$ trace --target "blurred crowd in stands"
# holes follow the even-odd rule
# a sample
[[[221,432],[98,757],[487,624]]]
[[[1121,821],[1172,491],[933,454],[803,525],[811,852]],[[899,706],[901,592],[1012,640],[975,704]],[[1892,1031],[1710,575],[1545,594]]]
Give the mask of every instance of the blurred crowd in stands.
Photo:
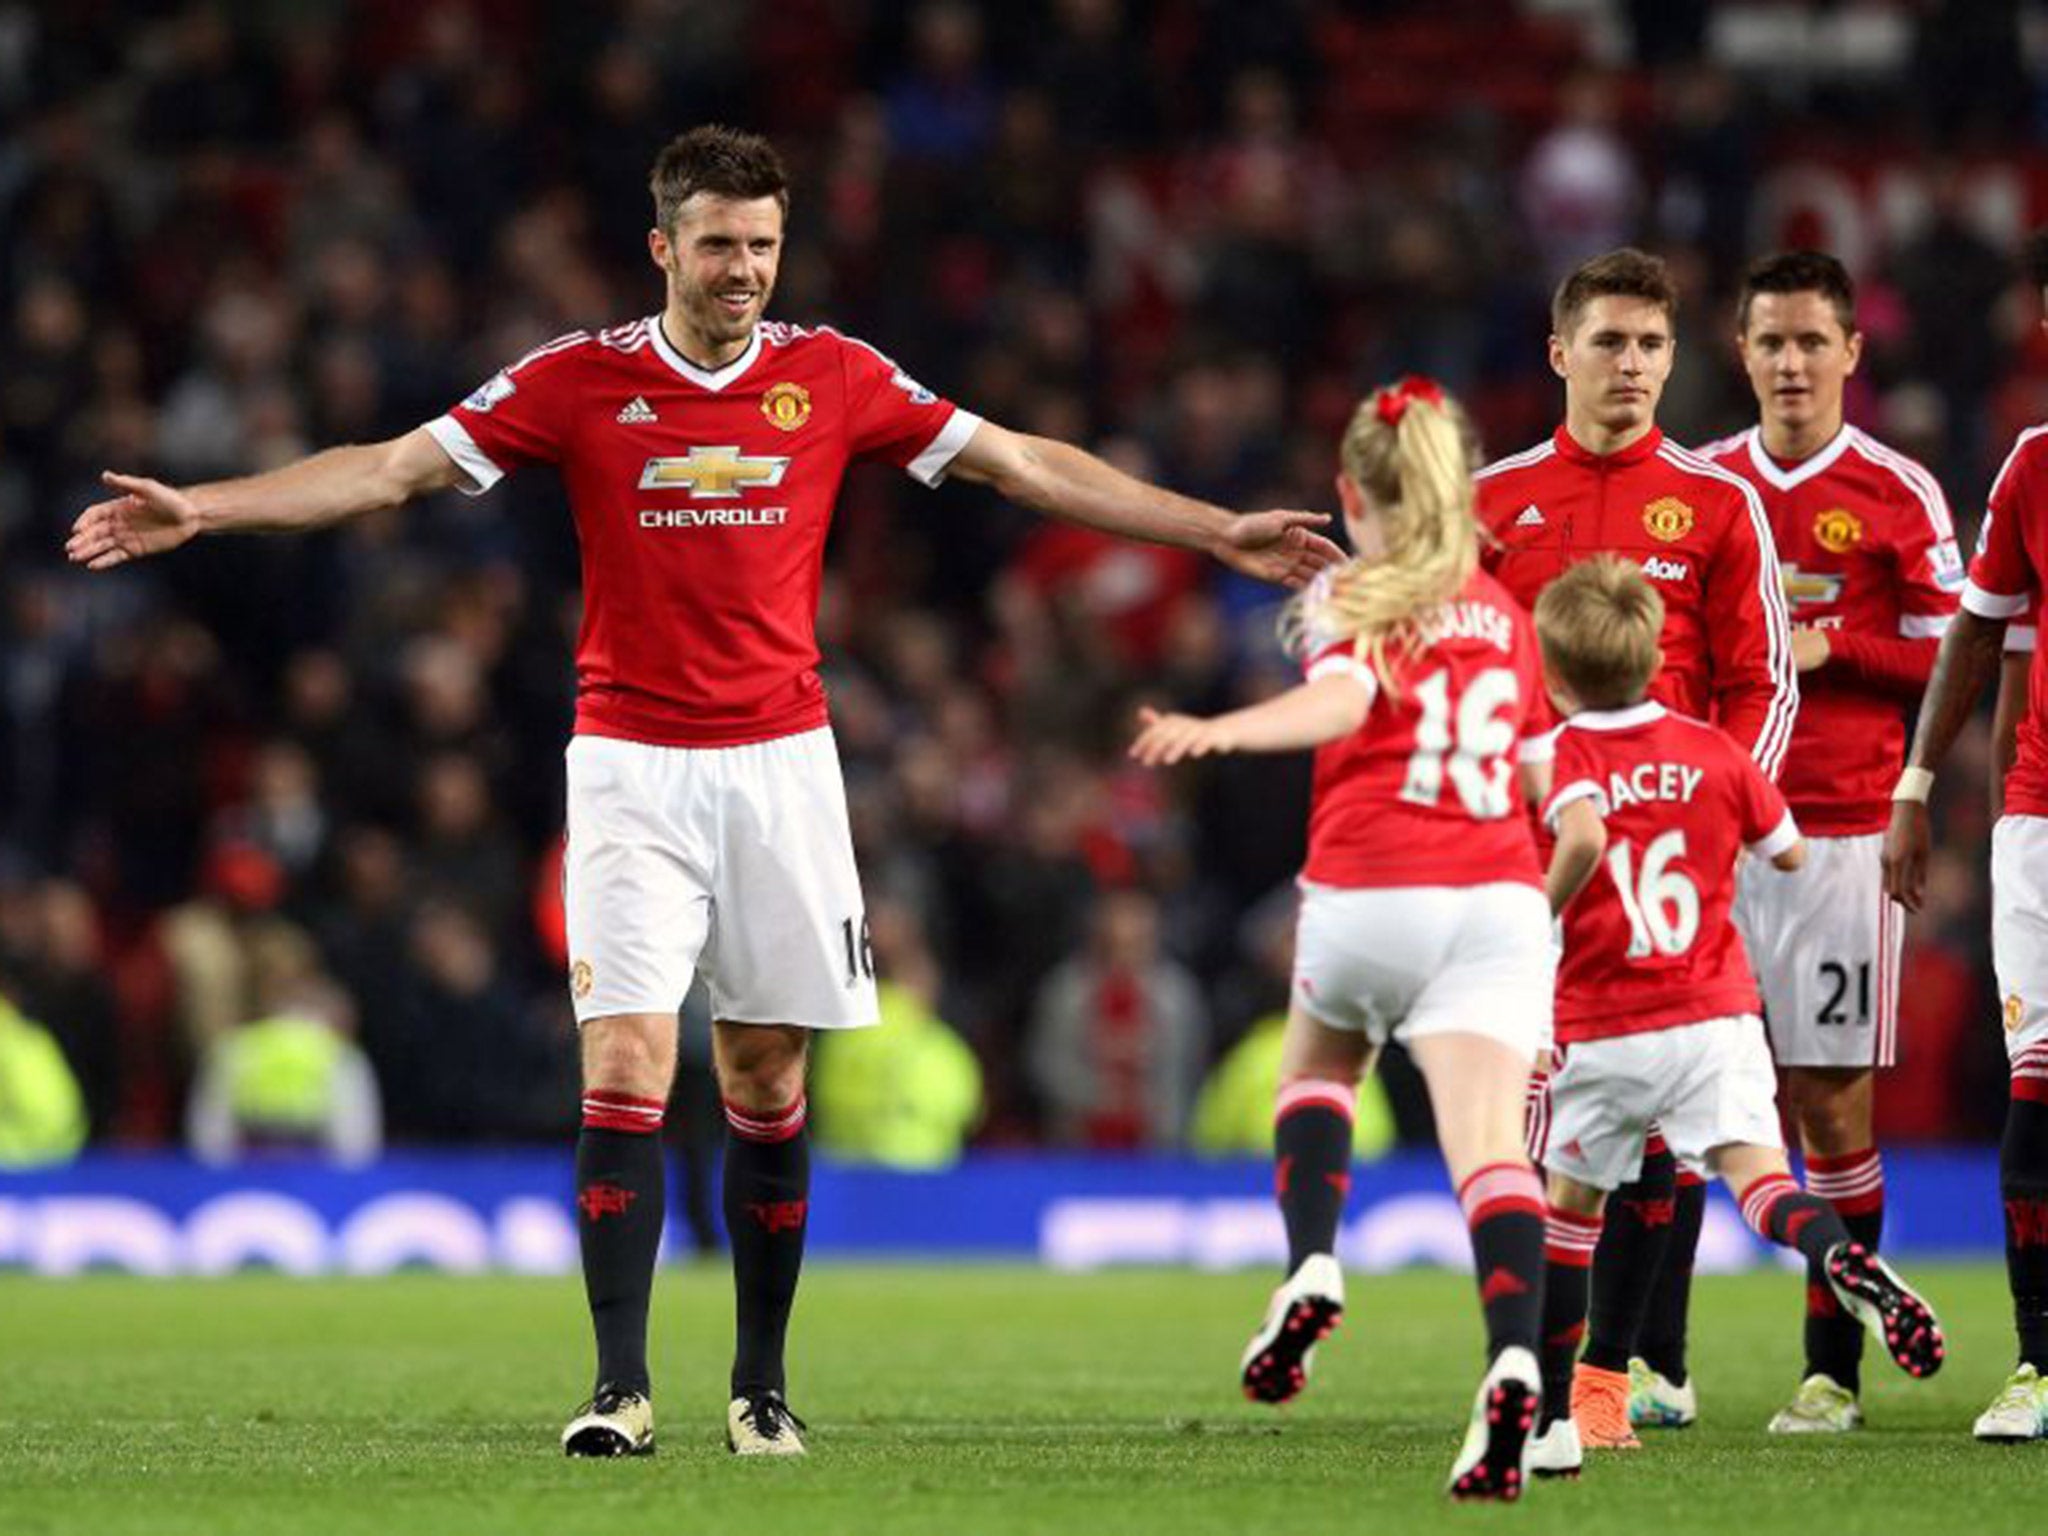
[[[2038,20],[2017,0],[1753,8],[1694,0],[1267,0],[1252,19],[1230,0],[320,0],[0,2],[0,990],[55,1036],[76,1074],[95,1141],[162,1145],[220,1110],[208,1058],[253,1023],[314,1018],[367,1059],[391,1142],[545,1139],[570,1129],[578,1102],[556,881],[579,567],[559,487],[543,473],[304,539],[213,541],[92,579],[63,568],[62,536],[108,466],[192,482],[410,429],[549,336],[655,310],[645,173],[658,145],[687,124],[722,119],[772,134],[792,163],[797,195],[774,315],[856,333],[965,406],[1010,426],[1086,443],[1150,478],[1233,507],[1330,506],[1336,434],[1361,390],[1404,370],[1436,374],[1470,401],[1494,453],[1546,435],[1561,399],[1543,356],[1549,286],[1576,259],[1633,239],[1674,259],[1687,293],[1666,427],[1694,443],[1750,421],[1729,346],[1731,284],[1750,254],[1790,239],[1838,244],[1860,278],[1869,343],[1851,417],[1937,468],[1968,535],[2011,432],[2048,413],[2048,358],[2010,259],[2020,232],[2048,212],[2048,111],[2024,64]],[[943,1019],[973,1050],[979,1093],[953,1071],[953,1139],[1122,1149],[1184,1145],[1201,1078],[1284,1005],[1308,761],[1246,758],[1155,776],[1121,758],[1139,699],[1213,710],[1287,680],[1272,633],[1279,598],[1178,552],[1108,544],[956,486],[929,494],[890,472],[858,471],[845,487],[820,625],[880,964],[921,1024]],[[1999,1122],[2004,1074],[1987,969],[1982,778],[1947,783],[1933,913],[1917,924],[1905,982],[1906,1061],[1879,1092],[1886,1141],[1980,1137]],[[1750,10],[1905,39],[1894,65],[1857,70],[1854,48],[1758,49],[1729,17]],[[1425,1111],[1397,1072],[1391,1117],[1411,1137]]]

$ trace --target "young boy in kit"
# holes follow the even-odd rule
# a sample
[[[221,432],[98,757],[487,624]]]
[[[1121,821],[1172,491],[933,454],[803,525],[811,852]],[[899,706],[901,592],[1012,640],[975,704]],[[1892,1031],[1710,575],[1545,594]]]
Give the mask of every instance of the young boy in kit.
[[[1758,989],[1730,915],[1741,851],[1791,871],[1803,862],[1806,847],[1780,793],[1748,755],[1720,730],[1645,699],[1660,662],[1663,600],[1632,562],[1606,557],[1572,567],[1544,590],[1535,609],[1547,683],[1566,724],[1557,733],[1554,784],[1543,814],[1556,838],[1547,891],[1565,929],[1555,1011],[1558,1048],[1544,1161],[1548,1178],[1543,1420],[1530,1467],[1540,1475],[1576,1474],[1585,1448],[1632,1449],[1625,1361],[1574,1366],[1588,1302],[1588,1277],[1608,1193],[1635,1176],[1653,1120],[1681,1163],[1727,1180],[1754,1231],[1821,1264],[1835,1293],[1909,1375],[1932,1375],[1944,1354],[1934,1313],[1886,1264],[1850,1239],[1833,1207],[1793,1182],[1780,1136],[1773,1066],[1761,1023]]]

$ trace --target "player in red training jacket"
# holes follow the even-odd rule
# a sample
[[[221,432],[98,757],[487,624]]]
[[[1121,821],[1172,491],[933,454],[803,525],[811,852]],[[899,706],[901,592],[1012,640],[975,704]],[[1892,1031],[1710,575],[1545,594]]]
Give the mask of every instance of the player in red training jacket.
[[[1809,866],[1792,878],[1755,859],[1740,870],[1735,915],[1764,996],[1766,1025],[1803,1155],[1807,1187],[1835,1205],[1855,1239],[1876,1251],[1884,1222],[1883,1172],[1873,1130],[1874,1070],[1895,1064],[1903,912],[1883,891],[1879,856],[1891,789],[1905,750],[1905,716],[1923,688],[1965,579],[1948,506],[1931,473],[1844,421],[1844,385],[1861,355],[1853,284],[1841,262],[1824,252],[1796,251],[1760,259],[1745,275],[1738,312],[1738,344],[1761,417],[1757,426],[1700,452],[1754,485],[1770,518],[1782,568],[1802,689],[1800,711],[1779,783],[1809,841]],[[1793,1399],[1770,1420],[1771,1433],[1842,1433],[1858,1427],[1862,1330],[1839,1310],[1817,1270],[1808,1276],[1803,1377]],[[1685,1304],[1701,1201],[1681,1210],[1641,1334],[1632,1411],[1638,1423],[1687,1423],[1695,1410],[1684,1358]]]
[[[1426,380],[1380,389],[1359,408],[1344,437],[1338,486],[1356,558],[1313,584],[1291,612],[1307,672],[1303,685],[1261,704],[1210,719],[1146,711],[1132,755],[1157,766],[1220,752],[1317,749],[1309,838],[1275,1131],[1279,1201],[1289,1244],[1289,1272],[1241,1360],[1242,1387],[1255,1400],[1282,1404],[1304,1387],[1313,1349],[1343,1314],[1343,1278],[1334,1251],[1349,1177],[1355,1089],[1388,1038],[1403,1042],[1427,1080],[1441,1147],[1470,1227],[1490,1358],[1448,1486],[1454,1498],[1516,1499],[1523,1488],[1527,1440],[1537,1409],[1543,1210],[1540,1182],[1522,1146],[1523,1099],[1535,1053],[1548,1036],[1553,971],[1548,915],[1517,765],[1542,743],[1545,717],[1534,636],[1527,616],[1477,564],[1478,531],[1471,514],[1473,437],[1459,408]]]
[[[1653,1121],[1682,1165],[1727,1180],[1753,1230],[1818,1264],[1837,1301],[1884,1343],[1899,1367],[1918,1377],[1938,1370],[1945,1347],[1931,1310],[1874,1254],[1853,1240],[1833,1206],[1792,1181],[1778,1128],[1774,1069],[1759,1015],[1759,993],[1731,917],[1737,860],[1743,850],[1788,872],[1803,864],[1806,845],[1781,793],[1726,733],[1648,698],[1663,617],[1661,598],[1633,563],[1612,557],[1577,565],[1545,590],[1535,614],[1547,678],[1556,707],[1569,718],[1556,735],[1553,782],[1543,816],[1557,836],[1548,888],[1565,926],[1556,1002],[1557,1055],[1544,1160],[1550,1202],[1543,1361],[1546,1408],[1530,1466],[1539,1476],[1577,1473],[1584,1448],[1633,1449],[1626,1371],[1593,1363],[1573,1370],[1588,1303],[1590,1269],[1608,1195],[1637,1173]]]
[[[1588,261],[1563,280],[1552,303],[1551,367],[1564,380],[1565,418],[1549,441],[1490,466],[1479,475],[1479,510],[1492,542],[1484,561],[1526,607],[1554,577],[1586,557],[1612,553],[1637,565],[1662,596],[1666,614],[1662,661],[1649,696],[1681,713],[1718,723],[1775,778],[1794,728],[1799,698],[1777,557],[1765,511],[1748,483],[1665,440],[1655,414],[1675,359],[1676,286],[1661,259],[1627,248]],[[1606,1226],[1592,1311],[1590,1356],[1628,1361],[1679,1217],[1697,1217],[1703,1189],[1680,1188],[1676,1163],[1655,1138],[1641,1178],[1619,1193]],[[1540,1083],[1532,1119],[1541,1123]]]

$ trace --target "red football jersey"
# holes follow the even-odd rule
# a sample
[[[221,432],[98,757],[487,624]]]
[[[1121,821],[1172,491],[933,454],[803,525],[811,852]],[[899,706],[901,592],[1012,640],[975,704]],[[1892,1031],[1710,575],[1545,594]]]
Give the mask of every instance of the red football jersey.
[[[849,460],[878,459],[898,465],[925,484],[937,484],[980,420],[926,390],[877,351],[831,330],[762,323],[744,353],[714,373],[690,363],[667,341],[656,316],[599,333],[577,332],[539,347],[427,427],[480,493],[512,468],[542,462],[558,465],[578,529],[585,609],[577,649],[577,732],[672,746],[723,748],[821,727],[827,718],[814,631],[824,547],[836,496]]]
[[[1548,755],[1547,718],[1533,624],[1496,580],[1477,571],[1457,596],[1425,624],[1423,648],[1394,664],[1397,693],[1383,689],[1349,637],[1309,634],[1305,651],[1307,677],[1350,672],[1373,694],[1366,718],[1357,731],[1317,749],[1304,880],[1335,887],[1464,886],[1506,881],[1542,884],[1528,817],[1523,812],[1516,764]]]
[[[2043,589],[2043,572],[2048,570],[2048,425],[2022,431],[1995,480],[1962,598],[1962,608],[1983,617],[2026,623],[2037,611]],[[2016,762],[2006,781],[2005,813],[2048,817],[2048,669],[2036,664],[2030,669],[2027,710],[2018,727]]]
[[[2008,654],[2031,654],[2038,649],[2039,594],[2035,593],[2025,611],[2019,618],[2008,624],[2003,649]]]
[[[1758,428],[1701,449],[1701,456],[1741,476],[1755,487],[1770,519],[1792,624],[1828,631],[1832,651],[1826,664],[1802,676],[1799,714],[1778,783],[1806,833],[1838,837],[1881,833],[1889,823],[1890,793],[1904,757],[1906,714],[1922,694],[1963,584],[1963,566],[1946,500],[1928,470],[1846,425],[1827,446],[1798,464],[1781,466],[1765,451]]]
[[[1688,715],[1716,720],[1773,775],[1781,764],[1799,706],[1787,619],[1769,522],[1747,482],[1667,441],[1657,428],[1626,449],[1606,456],[1591,454],[1560,427],[1551,441],[1490,466],[1478,476],[1478,513],[1492,540],[1484,561],[1517,601],[1532,609],[1543,587],[1570,565],[1597,554],[1618,554],[1638,563],[1665,599],[1664,668],[1652,684],[1651,696]]]
[[[1542,814],[1553,829],[1560,809],[1576,799],[1591,799],[1606,825],[1608,843],[1599,868],[1563,914],[1564,949],[1559,971],[1556,1012],[1558,1039],[1565,1043],[1630,1034],[1760,1011],[1759,991],[1731,918],[1737,855],[1745,845],[1758,857],[1772,857],[1801,835],[1779,790],[1727,734],[1649,701],[1624,710],[1578,713],[1557,734],[1554,787]]]

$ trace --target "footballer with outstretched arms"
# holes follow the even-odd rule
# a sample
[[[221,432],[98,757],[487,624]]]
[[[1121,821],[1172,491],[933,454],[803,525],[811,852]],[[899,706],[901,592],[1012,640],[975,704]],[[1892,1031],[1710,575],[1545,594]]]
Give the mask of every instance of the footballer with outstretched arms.
[[[1297,586],[1343,556],[1316,528],[1326,516],[1285,510],[1242,516],[1141,483],[1075,447],[1007,431],[935,395],[871,347],[835,331],[766,321],[783,247],[789,185],[778,152],[759,136],[705,126],[673,139],[654,162],[648,255],[666,285],[661,311],[609,329],[565,334],[510,364],[444,415],[390,442],[337,448],[262,475],[184,489],[109,472],[111,496],[77,518],[66,552],[92,571],[171,550],[200,534],[311,530],[451,487],[477,494],[525,465],[553,465],[564,482],[580,542],[585,610],[577,646],[578,704],[569,748],[565,898],[584,1087],[574,1193],[597,1357],[594,1392],[561,1435],[568,1455],[638,1455],[654,1448],[646,1321],[664,1208],[660,1128],[676,1064],[678,1007],[700,969],[714,1005],[714,1062],[729,1125],[722,1177],[738,1312],[726,1440],[739,1455],[801,1455],[804,1445],[785,1393],[784,1340],[801,1264],[810,1194],[804,1075],[811,1031],[875,1023],[876,987],[839,768],[819,677],[815,621],[827,527],[849,462],[885,461],[930,486],[950,476],[988,485],[1019,504],[1106,532],[1203,550],[1244,574]]]
[[[1596,1391],[1580,1390],[1574,1366],[1606,1198],[1638,1168],[1653,1123],[1684,1164],[1725,1179],[1756,1234],[1805,1256],[1839,1304],[1884,1344],[1897,1366],[1915,1376],[1933,1375],[1945,1354],[1939,1326],[1924,1301],[1850,1233],[1832,1205],[1790,1179],[1775,1102],[1775,1074],[1743,945],[1730,917],[1741,854],[1789,872],[1804,863],[1805,842],[1780,790],[1727,734],[1649,699],[1663,604],[1634,561],[1606,556],[1574,567],[1544,591],[1535,614],[1547,682],[1564,723],[1554,742],[1553,786],[1543,813],[1557,840],[1549,886],[1564,927],[1556,1006],[1559,1061],[1551,1080],[1551,1115],[1543,1152],[1550,1204],[1543,1332],[1544,1422],[1530,1454],[1537,1475],[1575,1475],[1588,1444],[1619,1452],[1640,1447],[1627,1422],[1625,1376]]]
[[[1904,756],[1907,713],[1919,699],[1963,585],[1963,566],[1945,496],[1927,469],[1844,420],[1844,391],[1861,355],[1853,283],[1839,259],[1813,250],[1761,258],[1746,273],[1737,311],[1739,353],[1758,405],[1759,424],[1700,453],[1753,484],[1770,518],[1783,574],[1801,686],[1800,711],[1779,782],[1811,847],[1807,867],[1792,876],[1754,859],[1741,870],[1735,913],[1764,997],[1766,1026],[1803,1156],[1807,1188],[1833,1202],[1855,1239],[1875,1252],[1883,1229],[1884,1185],[1872,1114],[1875,1070],[1896,1062],[1903,913],[1883,890],[1880,856],[1892,785]],[[1803,1377],[1793,1398],[1768,1424],[1773,1433],[1840,1433],[1859,1427],[1862,1329],[1839,1308],[1818,1269],[1809,1274]],[[1639,1345],[1651,1379],[1636,1396],[1653,1424],[1655,1400],[1684,1382],[1683,1303],[1658,1295]],[[1666,1258],[1668,1278],[1690,1271],[1675,1252]]]
[[[2016,724],[2013,766],[2003,778],[2001,811],[1991,839],[1992,945],[2009,1069],[2009,1100],[2000,1150],[2000,1189],[2017,1346],[2015,1369],[1973,1426],[1976,1437],[1990,1442],[2048,1439],[2048,670],[2027,667],[2026,705]],[[2005,649],[2013,625],[2032,627],[2048,584],[2048,425],[2021,431],[1994,481],[1957,617],[1940,646],[1905,767],[1896,785],[1883,854],[1886,889],[1914,912],[1925,900],[1932,832],[1928,801],[1936,775],[1995,675],[2005,684],[2022,671]],[[2029,237],[2026,273],[2048,312],[2048,229]]]
[[[1531,608],[1548,582],[1580,561],[1603,553],[1625,557],[1641,569],[1664,602],[1663,659],[1649,695],[1680,713],[1715,722],[1775,777],[1791,738],[1799,703],[1791,640],[1769,520],[1748,482],[1666,440],[1655,420],[1658,403],[1675,361],[1677,290],[1665,262],[1638,250],[1622,249],[1591,259],[1563,279],[1553,299],[1549,361],[1564,385],[1565,419],[1549,440],[1489,466],[1479,477],[1479,514],[1492,543],[1484,561],[1518,599]],[[1696,1169],[1682,1172],[1661,1140],[1654,1137],[1640,1177],[1621,1190],[1610,1208],[1595,1279],[1585,1382],[1605,1391],[1624,1378],[1669,1247],[1689,1255],[1692,1244],[1673,1238],[1698,1229],[1706,1197]],[[1688,1382],[1675,1411],[1693,1413]]]

